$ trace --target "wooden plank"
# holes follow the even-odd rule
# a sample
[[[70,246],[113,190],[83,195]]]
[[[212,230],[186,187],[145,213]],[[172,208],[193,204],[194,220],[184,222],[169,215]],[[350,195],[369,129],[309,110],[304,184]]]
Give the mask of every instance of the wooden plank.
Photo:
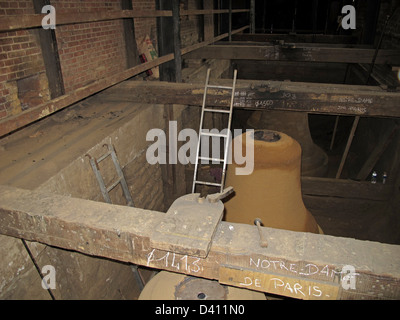
[[[305,62],[281,61],[268,61],[246,60],[231,60],[231,62],[235,67],[237,69],[241,79],[246,80],[258,79],[259,80],[268,80],[283,81],[289,79],[293,82],[312,82],[317,83],[321,82],[338,84],[343,82],[348,64],[341,63]]]
[[[296,278],[300,281],[308,281],[314,285],[319,281],[327,285],[340,285],[337,299],[361,298],[366,299],[400,299],[400,246],[322,235],[289,231],[262,227],[262,231],[268,240],[268,248],[260,247],[257,226],[221,222],[218,226],[207,259],[152,248],[150,242],[154,229],[164,218],[165,213],[141,209],[55,195],[47,194],[0,185],[0,233],[6,235],[107,258],[200,277],[219,280],[224,274],[223,266],[238,270],[235,276],[237,286],[246,287],[246,279],[253,275],[264,277],[273,274],[282,277]],[[349,275],[342,270],[347,265],[354,267],[355,285],[346,290],[342,285],[346,283],[344,276]],[[281,294],[288,295],[287,289]]]
[[[88,11],[84,12],[80,11],[65,13],[57,13],[56,18],[56,26],[71,24],[85,23],[120,19],[125,18],[145,18],[165,16],[172,16],[172,12],[167,10],[163,11],[150,10],[146,11],[142,10],[105,10],[103,11]],[[23,15],[2,17],[0,21],[0,31],[9,31],[21,29],[26,29],[38,27],[41,27],[42,20],[45,14],[25,14]]]
[[[208,255],[216,229],[222,218],[224,211],[224,206],[221,201],[214,203],[209,202],[208,200],[203,198],[199,201],[199,194],[188,194],[177,199],[170,207],[161,223],[155,229],[151,237],[150,244],[153,248],[204,258]]]
[[[271,46],[251,46],[235,45],[233,41],[231,45],[213,45],[202,48],[190,54],[187,58],[196,59],[232,59],[272,61],[296,61],[319,62],[363,63],[371,63],[374,56],[375,49],[347,48],[335,48],[329,47],[327,48],[318,46],[314,47],[284,46],[279,45]],[[396,64],[400,63],[400,50],[383,49],[378,52],[375,64]]]
[[[326,283],[322,281],[312,280],[312,281],[303,279],[300,277],[283,276],[275,273],[264,273],[247,270],[245,279],[243,276],[244,270],[229,266],[223,266],[220,268],[219,281],[220,283],[234,286],[244,287],[248,289],[294,298],[305,300],[337,300],[340,287],[338,283]]]
[[[161,17],[157,18],[157,28],[158,50],[160,55],[165,55],[170,53],[174,53],[174,60],[160,65],[160,80],[165,81],[178,82],[182,82],[182,77],[181,73],[182,69],[181,42],[180,33],[180,17],[179,19],[180,12],[179,3],[175,0],[171,1],[161,0],[156,1],[157,9],[164,10],[172,10],[173,15],[172,18],[168,17]]]
[[[390,90],[394,90],[400,86],[398,78],[394,72],[392,72],[391,68],[387,66],[379,65],[378,66],[374,66],[373,70],[370,76],[379,85]],[[366,82],[370,68],[370,66],[366,64],[357,64],[358,68],[362,70],[360,77],[361,81],[366,84]]]
[[[357,129],[360,118],[361,117],[357,115],[354,120],[353,123],[351,130],[349,134],[345,149],[342,156],[337,173],[336,174],[336,179],[339,179],[341,175],[344,165],[347,159],[347,156],[351,146],[355,133]]]
[[[313,34],[262,34],[256,33],[258,34],[242,34],[233,36],[233,41],[242,41],[263,42],[261,43],[272,42],[282,40],[286,42],[292,42],[299,43],[297,42],[316,43],[346,44],[357,43],[357,37],[345,35],[335,35]]]
[[[70,93],[65,94],[36,107],[24,111],[14,116],[0,120],[0,137],[11,132],[49,115],[89,96],[127,79],[140,73],[173,59],[174,55],[170,54],[154,60],[131,68],[114,75],[112,75],[80,88]]]
[[[400,117],[400,111],[398,104],[400,93],[383,91],[380,87],[333,84],[271,81],[238,80],[234,103],[235,108],[254,110],[275,110],[300,111],[313,113],[353,115],[380,117]],[[147,103],[170,103],[201,106],[204,87],[200,84],[191,84],[185,83],[179,84],[129,81],[112,88],[103,93],[103,99],[115,101],[127,101]],[[228,90],[209,90],[207,104],[211,106],[222,106],[228,103],[230,94]],[[230,86],[228,80],[216,80],[215,84]]]
[[[227,9],[191,9],[189,10],[181,10],[180,16],[194,15],[201,15],[218,14],[229,13],[229,10]],[[249,12],[249,9],[234,9],[233,8],[232,13],[245,13]]]
[[[144,18],[167,17],[171,17],[173,13],[169,10],[105,10],[103,11],[87,11],[85,12],[79,11],[67,13],[57,13],[56,20],[57,26],[62,25],[93,22],[112,20],[127,18]],[[24,14],[26,15],[10,16],[4,16],[0,21],[0,31],[8,31],[41,27],[42,20],[45,14]],[[199,15],[225,13],[229,13],[229,10],[212,10],[182,10],[180,16],[191,15]],[[232,13],[237,13],[248,12],[248,9],[235,9]]]
[[[55,30],[39,28],[39,29],[33,31],[39,35],[39,37],[44,66],[45,66],[46,73],[48,80],[48,84],[51,98],[53,99],[62,95],[66,92],[65,91],[61,67]],[[49,0],[42,0],[38,1],[33,1],[34,9],[36,13],[40,13],[43,6],[51,4]]]
[[[340,179],[336,179],[313,177],[301,177],[302,195],[317,196],[322,196],[346,198],[371,200],[386,201],[392,198],[393,186],[388,184],[372,184],[369,182]]]
[[[357,180],[366,180],[372,170],[393,139],[394,139],[395,135],[399,129],[399,126],[396,124],[391,124],[386,130],[380,138],[376,145],[374,149],[368,157],[357,175]]]
[[[174,54],[171,53],[151,61],[131,68],[110,76],[106,77],[95,82],[80,88],[70,93],[65,94],[57,98],[47,102],[34,108],[29,109],[11,117],[0,120],[0,137],[47,116],[70,105],[123,81],[147,70],[165,63],[174,59]],[[181,50],[183,54],[227,37],[229,35],[226,33],[209,40],[184,48]],[[244,30],[249,26],[245,26],[232,32],[237,33]],[[170,103],[173,104],[180,104],[178,103]]]
[[[210,44],[223,39],[227,37],[229,37],[229,33],[225,33],[210,39],[206,40],[200,43],[198,43],[184,48],[183,47],[181,51],[182,55],[186,55],[186,54],[198,49],[206,46]],[[234,34],[240,33],[249,28],[249,26],[243,26],[243,27],[236,29],[231,32],[232,36]],[[184,57],[187,58],[187,56]]]
[[[135,32],[134,19],[130,18],[124,18],[123,21],[124,38],[127,60],[127,68],[131,68],[139,64],[140,62],[138,55],[137,45],[135,37]],[[121,8],[124,10],[132,10],[132,1],[128,0],[121,0]]]

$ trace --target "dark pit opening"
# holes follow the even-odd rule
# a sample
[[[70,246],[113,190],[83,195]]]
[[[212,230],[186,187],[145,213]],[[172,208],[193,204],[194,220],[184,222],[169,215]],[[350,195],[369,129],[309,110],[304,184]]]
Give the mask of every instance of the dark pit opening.
[[[280,140],[281,138],[281,137],[277,132],[266,130],[256,130],[253,135],[253,139],[256,140],[270,142],[275,142]]]

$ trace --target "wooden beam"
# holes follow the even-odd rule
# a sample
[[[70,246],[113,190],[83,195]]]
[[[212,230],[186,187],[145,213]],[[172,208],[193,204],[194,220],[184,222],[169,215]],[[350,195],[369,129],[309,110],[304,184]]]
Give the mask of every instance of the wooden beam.
[[[127,60],[127,68],[131,68],[139,64],[140,62],[138,55],[137,45],[135,37],[135,33],[134,18],[124,18],[123,21],[124,38]],[[121,0],[121,8],[124,10],[132,10],[132,0]]]
[[[174,56],[173,53],[134,67],[121,72],[117,74],[106,77],[95,82],[80,88],[70,93],[65,94],[36,107],[29,109],[11,117],[0,120],[0,137],[47,116],[87,97],[136,75],[161,64],[167,61],[173,60]]]
[[[255,226],[222,222],[218,225],[207,257],[203,258],[152,248],[151,241],[153,233],[163,220],[165,213],[55,195],[47,194],[0,185],[0,233],[5,235],[43,243],[57,247],[125,262],[216,280],[231,285],[303,299],[377,299],[400,299],[400,246],[316,234],[296,232],[262,227],[261,231],[268,240],[268,248],[261,248],[259,234]],[[354,276],[352,286],[345,288],[351,281],[344,276]],[[345,271],[344,266],[354,268],[350,274]]]
[[[69,24],[84,23],[101,21],[114,20],[126,18],[145,18],[168,17],[172,17],[172,12],[167,10],[163,11],[151,10],[105,10],[103,11],[88,11],[84,12],[80,11],[65,13],[57,13],[56,20],[56,26],[59,26]],[[34,28],[42,26],[42,20],[45,14],[27,14],[23,15],[2,17],[0,24],[0,31],[9,31],[13,30]]]
[[[375,147],[366,160],[356,177],[359,180],[366,180],[380,158],[394,138],[396,134],[399,129],[399,125],[395,124],[391,124],[385,131],[382,135],[377,142]]]
[[[220,14],[229,13],[229,9],[204,9],[198,10],[193,9],[189,10],[181,10],[180,16],[195,15],[201,15],[216,14]],[[249,12],[249,9],[232,9],[232,13],[245,13]]]
[[[42,28],[38,28],[33,31],[39,37],[44,66],[46,71],[46,75],[48,79],[48,83],[51,99],[53,99],[62,95],[65,93],[63,78],[61,67],[55,30],[51,29],[46,30]],[[34,7],[35,13],[40,13],[43,6],[51,4],[49,0],[32,0]]]
[[[363,63],[371,63],[374,56],[375,50],[373,49],[343,48],[307,47],[279,45],[271,46],[251,46],[235,45],[233,41],[231,45],[211,45],[191,53],[187,58],[198,59],[235,59],[252,60],[275,61],[296,61],[319,62]],[[375,64],[400,64],[400,50],[395,50],[383,49],[379,51]]]
[[[172,17],[172,11],[168,10],[106,10],[104,11],[87,11],[85,12],[79,11],[67,13],[57,13],[56,20],[57,26],[62,25],[93,22],[112,20],[127,18],[144,18],[167,17]],[[42,20],[45,14],[24,14],[26,15],[10,16],[3,16],[0,22],[0,32],[41,27]],[[182,16],[189,15],[199,15],[225,13],[229,13],[229,10],[183,10],[180,15]],[[248,12],[248,9],[238,9],[231,11],[234,13]]]
[[[254,110],[276,110],[299,111],[312,113],[354,115],[380,117],[400,117],[400,112],[398,105],[400,93],[394,92],[385,92],[380,87],[309,83],[274,81],[238,80],[236,88],[236,96],[234,102],[234,108]],[[149,82],[127,81],[104,92],[103,99],[117,101],[128,101],[145,103],[174,104],[194,105],[198,106],[202,105],[203,91],[203,84],[190,84],[186,83],[178,84],[159,82]],[[207,105],[214,106],[223,106],[229,104],[230,94],[228,90],[209,90],[208,94]],[[216,80],[215,84],[229,86],[229,80]]]
[[[358,181],[342,179],[337,179],[313,177],[301,177],[301,186],[303,195],[324,197],[347,198],[364,200],[387,201],[393,196],[393,185],[380,183],[374,184],[364,181]]]
[[[88,11],[84,12],[80,11],[65,13],[57,13],[56,18],[56,26],[62,25],[83,23],[113,20],[125,18],[145,18],[165,16],[172,16],[172,12],[167,10],[163,11],[150,10],[146,11],[142,10],[106,10],[104,11]],[[2,17],[0,21],[0,32],[5,31],[9,31],[21,29],[26,29],[38,27],[41,27],[42,20],[45,14],[25,14],[27,15],[9,16]]]
[[[355,133],[357,129],[360,118],[360,116],[356,115],[358,116],[355,116],[351,130],[349,134],[345,149],[342,156],[337,173],[336,174],[336,179],[339,179],[341,175],[345,163],[347,159],[347,156],[349,152]]]
[[[252,34],[256,33],[255,26],[256,15],[255,12],[255,0],[250,0],[250,34]]]
[[[171,1],[163,0],[156,0],[156,8],[159,10],[173,10],[174,12],[172,17],[157,17],[157,30],[158,52],[160,56],[170,54],[174,54],[174,61],[169,61],[163,64],[159,67],[161,81],[181,82],[181,67],[180,44],[180,37],[179,33],[180,26],[179,20],[179,9],[177,6],[176,0]],[[175,55],[179,52],[179,56]]]
[[[357,37],[345,35],[335,35],[313,34],[241,34],[233,37],[232,41],[246,41],[266,43],[267,42],[273,42],[281,40],[285,42],[297,43],[301,42],[308,43],[320,43],[343,44],[357,44]]]
[[[225,33],[215,37],[193,45],[183,48],[181,50],[182,55],[185,55],[193,51],[209,45],[210,44],[221,40],[225,38],[229,37],[229,33]],[[232,35],[240,33],[249,28],[249,26],[247,25],[240,28],[236,29],[231,32]],[[187,56],[184,57],[187,58]]]
[[[131,68],[110,76],[101,79],[95,82],[80,88],[72,92],[63,95],[36,107],[29,109],[11,117],[5,118],[0,120],[0,137],[4,135],[12,132],[49,115],[70,105],[101,91],[123,81],[141,73],[149,69],[153,68],[169,61],[174,60],[174,54],[171,53],[151,61]],[[182,54],[184,54],[192,51],[224,38],[228,37],[228,32],[203,42],[181,49]],[[234,34],[241,32],[249,27],[247,25],[232,32]]]

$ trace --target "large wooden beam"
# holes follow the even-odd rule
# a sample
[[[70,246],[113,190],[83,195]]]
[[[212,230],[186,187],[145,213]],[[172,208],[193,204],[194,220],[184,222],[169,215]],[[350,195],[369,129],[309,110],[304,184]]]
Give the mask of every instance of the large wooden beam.
[[[321,47],[319,46],[314,47],[306,46],[302,47],[289,45],[249,46],[237,45],[233,43],[229,45],[211,45],[192,52],[184,58],[205,59],[233,59],[252,60],[275,61],[296,61],[319,62],[363,63],[371,63],[373,59],[375,51],[374,49],[348,48]],[[400,50],[381,49],[379,52],[375,62],[377,64],[400,64]]]
[[[302,194],[308,196],[328,197],[357,199],[362,200],[389,201],[393,194],[393,185],[380,183],[374,184],[368,181],[358,181],[343,179],[337,179],[314,177],[301,177]]]
[[[109,87],[161,64],[174,59],[173,53],[154,60],[131,68],[99,80],[78,89],[70,93],[67,93],[50,101],[33,108],[28,109],[14,116],[0,120],[0,137],[11,132],[21,128],[29,124],[45,117],[53,113]]]
[[[174,59],[174,54],[171,53],[156,59],[128,69],[116,74],[114,74],[98,80],[74,91],[63,95],[38,106],[24,111],[14,116],[3,119],[0,120],[0,137],[19,129],[66,107],[103,90],[150,69],[170,61]],[[181,53],[185,54],[214,42],[230,36],[226,33],[207,40],[181,49]],[[248,28],[248,26],[243,27],[235,30],[231,34],[236,34]]]
[[[51,98],[53,99],[64,94],[65,92],[60,60],[55,30],[51,29],[45,30],[47,29],[39,28],[32,31],[39,36],[42,55],[47,77],[50,94]],[[40,13],[43,6],[51,4],[49,0],[37,0],[32,2],[36,13]]]
[[[357,37],[350,36],[346,35],[335,35],[313,34],[240,34],[232,37],[232,41],[240,41],[263,42],[261,43],[272,42],[282,40],[286,42],[292,42],[299,43],[297,42],[316,43],[321,43],[344,44],[357,43]]]
[[[94,22],[120,19],[125,18],[141,18],[165,16],[172,16],[172,11],[160,11],[152,10],[154,11],[130,10],[106,10],[104,11],[88,11],[84,12],[80,11],[67,13],[56,13],[56,26],[70,24]],[[34,28],[42,26],[42,20],[46,14],[24,14],[26,15],[3,16],[0,22],[0,32],[13,30]]]
[[[57,13],[56,18],[56,22],[57,26],[62,25],[93,22],[119,19],[126,18],[172,17],[172,10],[105,10],[103,11],[87,11],[85,12],[79,11],[67,13]],[[4,16],[3,15],[0,21],[0,32],[4,31],[8,31],[41,27],[42,20],[45,14],[24,14],[26,15]],[[191,15],[200,15],[211,14],[228,13],[230,10],[182,10],[180,16]],[[237,9],[232,12],[237,13],[248,12],[248,9]]]
[[[342,85],[272,81],[237,80],[234,107],[253,110],[276,110],[299,111],[314,113],[386,117],[400,117],[400,111],[398,104],[400,93],[396,92],[385,92],[380,87],[364,86]],[[103,99],[118,101],[128,101],[144,103],[202,105],[204,85],[187,83],[177,84],[162,82],[149,82],[127,81],[104,92]],[[220,90],[208,90],[207,106],[224,106],[229,105],[230,91]],[[217,80],[213,83],[229,86],[229,80]]]
[[[207,257],[203,258],[152,248],[151,243],[152,234],[158,225],[163,221],[164,213],[61,196],[45,194],[6,186],[0,186],[0,233],[5,235],[43,243],[66,249],[154,268],[172,271],[210,279],[216,279],[230,285],[303,299],[347,299],[352,298],[377,299],[400,299],[400,246],[322,235],[289,231],[269,228],[260,228],[268,242],[268,248],[260,247],[260,237],[256,226],[223,222],[218,225]],[[353,273],[346,272],[343,266],[349,266]]]

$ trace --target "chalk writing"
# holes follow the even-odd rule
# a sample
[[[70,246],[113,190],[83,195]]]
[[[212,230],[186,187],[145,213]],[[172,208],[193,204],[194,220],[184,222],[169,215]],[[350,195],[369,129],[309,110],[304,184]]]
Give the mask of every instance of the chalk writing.
[[[250,257],[249,266],[261,270],[270,270],[268,271],[277,270],[283,270],[294,274],[303,276],[322,275],[328,278],[332,278],[341,273],[341,272],[329,267],[328,265],[323,266],[322,268],[314,264],[308,264],[301,266],[295,263],[290,263],[283,261],[279,260],[255,259]]]
[[[171,252],[159,251],[154,249],[147,254],[147,266],[160,262],[163,267],[168,268],[173,268],[177,270],[177,271],[181,271],[191,273],[197,273],[203,269],[200,263],[200,258],[190,256],[186,255],[182,256]]]
[[[283,96],[282,97],[286,99],[295,100],[296,98],[296,94],[294,93],[287,92],[283,92]]]
[[[243,274],[243,270],[235,267],[223,266],[220,270],[220,276],[219,281],[224,284],[235,285],[249,289],[277,294],[300,299],[337,299],[340,285],[331,279],[327,279],[323,281],[312,279],[307,279],[297,276],[280,275],[276,273],[269,273],[253,271]],[[275,266],[283,265],[279,261],[275,261]]]
[[[357,97],[359,98],[351,97],[340,97],[339,100],[339,102],[343,103],[347,103],[364,104],[372,104],[373,102],[373,98],[367,98]]]
[[[350,112],[357,114],[366,114],[368,110],[367,109],[366,107],[354,106],[347,106],[339,105],[338,107],[337,105],[337,110],[341,111]]]
[[[273,100],[256,100],[255,102],[255,106],[258,107],[266,107],[271,106],[275,103],[274,102]]]
[[[333,285],[320,283],[299,279],[285,277],[281,277],[269,275],[264,276],[260,274],[260,277],[252,277],[248,276],[244,277],[242,282],[239,283],[240,286],[248,288],[287,296],[302,299],[336,299],[338,285]]]

